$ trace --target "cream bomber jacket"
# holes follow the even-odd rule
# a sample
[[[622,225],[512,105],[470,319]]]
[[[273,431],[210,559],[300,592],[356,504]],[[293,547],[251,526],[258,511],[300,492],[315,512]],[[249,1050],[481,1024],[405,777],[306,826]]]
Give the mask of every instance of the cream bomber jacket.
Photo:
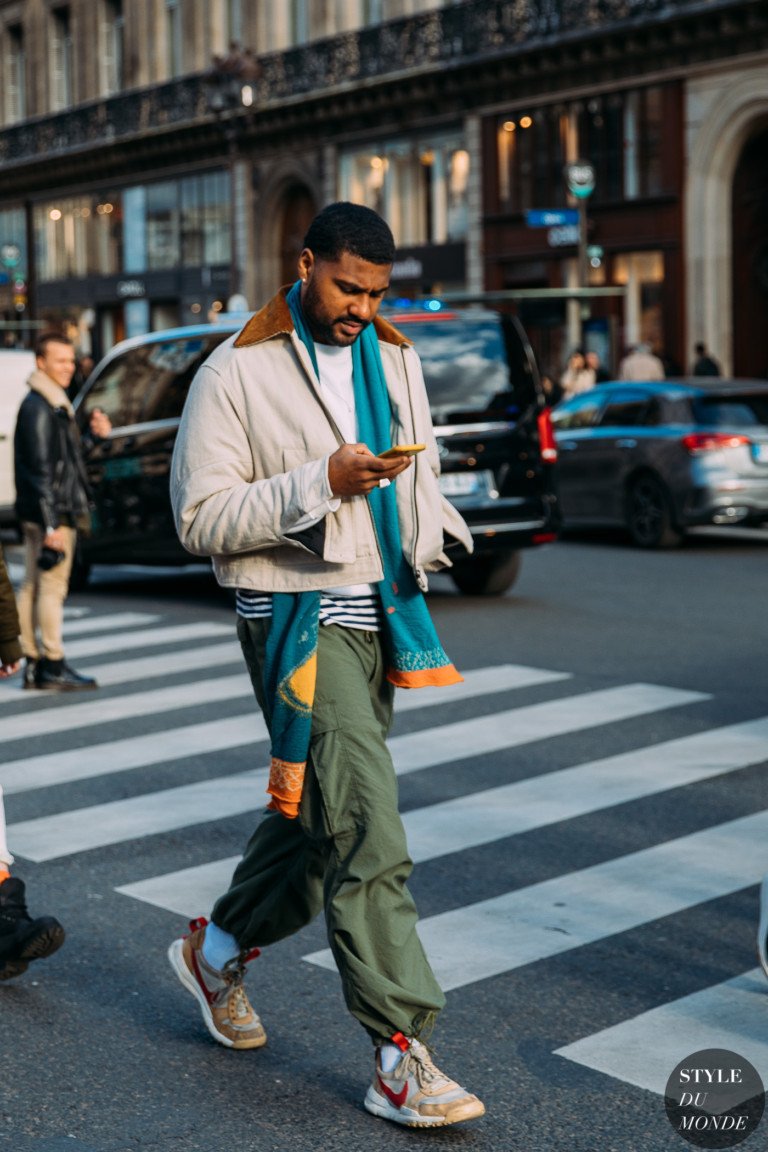
[[[299,591],[379,581],[384,573],[367,497],[342,498],[340,507],[304,533],[286,534],[286,524],[296,523],[306,512],[329,457],[343,441],[322,400],[309,355],[294,330],[283,288],[239,333],[218,347],[196,373],[186,402],[173,455],[170,486],[176,527],[183,546],[194,555],[210,556],[220,585],[265,591]],[[444,532],[472,552],[472,538],[462,518],[438,490],[439,460],[419,358],[405,336],[379,317],[375,323],[393,414],[392,443],[426,443],[427,448],[395,482],[403,550],[422,589],[427,587],[427,573],[451,565],[444,549]]]

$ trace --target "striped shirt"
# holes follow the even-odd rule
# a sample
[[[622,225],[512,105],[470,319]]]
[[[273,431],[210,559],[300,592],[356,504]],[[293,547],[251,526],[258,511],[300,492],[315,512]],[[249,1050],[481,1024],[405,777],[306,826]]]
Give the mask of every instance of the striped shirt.
[[[370,631],[380,631],[382,627],[382,608],[380,598],[376,592],[369,595],[344,595],[332,594],[321,592],[319,621],[323,625],[334,624],[349,628]],[[236,592],[236,609],[238,614],[246,619],[267,618],[272,614],[272,594],[238,588]]]

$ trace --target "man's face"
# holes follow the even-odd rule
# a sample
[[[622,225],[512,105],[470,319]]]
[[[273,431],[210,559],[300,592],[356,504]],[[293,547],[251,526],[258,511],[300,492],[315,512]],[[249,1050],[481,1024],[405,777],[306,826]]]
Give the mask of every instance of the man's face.
[[[365,327],[372,322],[388,289],[392,266],[371,263],[349,253],[342,253],[337,261],[318,260],[309,249],[304,249],[299,259],[299,271],[302,279],[301,298],[302,307],[314,340],[319,343],[344,347],[352,345]]]
[[[51,340],[45,347],[44,355],[36,357],[37,367],[62,388],[66,390],[71,383],[75,370],[75,356],[74,349],[71,345]]]

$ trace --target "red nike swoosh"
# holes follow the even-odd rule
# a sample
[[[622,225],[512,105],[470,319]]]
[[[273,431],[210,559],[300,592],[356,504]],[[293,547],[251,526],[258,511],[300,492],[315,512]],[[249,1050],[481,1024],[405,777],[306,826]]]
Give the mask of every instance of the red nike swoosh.
[[[397,1108],[401,1108],[405,1103],[407,1096],[407,1084],[403,1086],[400,1092],[396,1092],[387,1086],[379,1076],[378,1078],[380,1087],[384,1093],[388,1098]]]

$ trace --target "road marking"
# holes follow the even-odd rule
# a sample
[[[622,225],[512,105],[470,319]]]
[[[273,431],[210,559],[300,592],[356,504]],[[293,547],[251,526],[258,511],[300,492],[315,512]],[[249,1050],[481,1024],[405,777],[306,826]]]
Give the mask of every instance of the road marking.
[[[646,685],[631,685],[510,710],[459,723],[438,726],[389,740],[389,747],[399,775],[491,751],[518,746],[534,740],[678,706],[707,698],[700,694]],[[225,750],[268,737],[262,716],[254,712],[253,716],[204,723],[159,733],[102,743],[91,746],[12,761],[3,766],[2,781],[6,794],[10,794],[179,759],[185,756]],[[465,727],[472,733],[470,742],[464,736]]]
[[[6,717],[3,722],[2,731],[3,739],[8,741],[63,732],[167,712],[180,709],[253,697],[252,685],[246,671],[236,674],[103,699],[78,700],[69,707]],[[164,738],[162,733],[155,736],[156,741]]]
[[[768,835],[768,811],[761,812],[616,859],[420,921],[419,932],[438,981],[446,992],[617,934],[756,883],[765,873],[765,846]],[[303,958],[326,969],[336,967],[329,949]]]
[[[576,695],[466,720],[393,738],[388,742],[399,772],[471,758],[574,732],[708,699],[705,694],[638,683]]]
[[[117,887],[116,891],[135,899],[191,919],[199,915],[208,915],[218,897],[227,890],[232,874],[241,857],[237,855],[200,865],[186,868]]]
[[[662,1096],[668,1079],[678,1063],[694,1052],[707,1049],[726,1049],[737,1053],[751,1062],[764,1077],[768,1068],[768,1042],[766,1038],[765,1021],[768,986],[762,969],[757,967],[729,980],[665,1004],[556,1050],[555,1054]]]
[[[403,817],[410,854],[417,864],[609,807],[734,771],[768,758],[768,717],[764,719],[705,732],[521,781],[406,812]],[[209,907],[226,886],[238,857],[230,857],[123,886],[119,891],[154,905],[190,917]]]
[[[213,820],[225,819],[265,805],[266,770],[258,770],[204,781],[123,800],[65,812],[58,815],[11,825],[7,831],[14,853],[37,862],[55,859],[67,855],[166,832]]]
[[[245,715],[176,728],[160,733],[154,733],[11,762],[2,766],[2,785],[6,795],[102,776],[155,764],[165,763],[215,752],[221,752],[267,739],[267,731],[262,716],[255,711]]]
[[[229,664],[243,665],[242,651],[236,640],[216,644],[200,645],[194,648],[96,665],[87,664],[88,674],[96,678],[100,688],[106,688],[136,681],[144,682],[179,673],[187,673]],[[27,705],[45,703],[49,705],[66,703],[68,707],[76,706],[75,699],[68,697],[65,702],[61,696],[43,692],[19,692],[19,682],[0,685],[0,703],[6,704]]]
[[[81,635],[85,633],[115,632],[123,628],[138,626],[147,626],[159,620],[159,616],[152,614],[132,612],[124,612],[111,615],[92,616],[88,614],[72,621],[67,620],[65,627],[66,638],[72,635]]]
[[[159,647],[166,644],[233,635],[233,626],[220,624],[210,621],[197,621],[163,628],[154,628],[85,638],[66,644],[66,654],[68,661],[106,653],[122,652],[138,648]]]

